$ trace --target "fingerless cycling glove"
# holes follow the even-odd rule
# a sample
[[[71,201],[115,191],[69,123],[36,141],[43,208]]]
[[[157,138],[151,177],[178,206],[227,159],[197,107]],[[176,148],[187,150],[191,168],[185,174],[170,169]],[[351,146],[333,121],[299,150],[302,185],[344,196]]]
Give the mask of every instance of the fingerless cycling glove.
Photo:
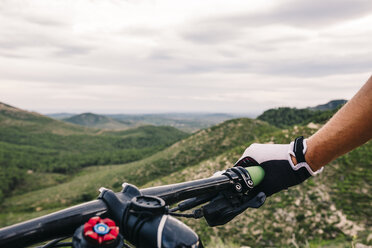
[[[295,141],[288,144],[253,144],[246,149],[242,156],[234,166],[241,166],[245,167],[250,166],[259,165],[265,170],[265,176],[262,182],[252,190],[256,192],[264,192],[268,196],[269,196],[280,191],[301,183],[311,176],[320,173],[323,169],[313,172],[309,165],[307,164],[304,156],[307,150],[306,141],[303,137],[298,137]],[[295,166],[290,156],[294,156],[298,162]]]

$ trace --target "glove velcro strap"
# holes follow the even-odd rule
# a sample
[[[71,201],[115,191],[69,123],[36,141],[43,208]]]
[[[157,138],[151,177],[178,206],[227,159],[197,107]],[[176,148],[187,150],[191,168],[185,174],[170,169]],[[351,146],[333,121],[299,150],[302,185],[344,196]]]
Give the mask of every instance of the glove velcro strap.
[[[297,171],[298,170],[303,167],[305,167],[309,173],[313,176],[322,172],[324,168],[323,167],[318,170],[314,172],[307,163],[305,159],[304,153],[306,153],[307,148],[306,144],[306,140],[304,140],[303,136],[301,136],[297,138],[296,137],[295,141],[290,143],[288,154],[288,160],[293,170]],[[297,163],[296,165],[293,164],[291,159],[290,156],[293,155],[296,157]]]
[[[298,137],[297,137],[294,142],[294,151],[293,149],[297,162],[299,163],[306,162],[303,150],[304,150],[304,144],[303,146],[304,137],[302,136]]]

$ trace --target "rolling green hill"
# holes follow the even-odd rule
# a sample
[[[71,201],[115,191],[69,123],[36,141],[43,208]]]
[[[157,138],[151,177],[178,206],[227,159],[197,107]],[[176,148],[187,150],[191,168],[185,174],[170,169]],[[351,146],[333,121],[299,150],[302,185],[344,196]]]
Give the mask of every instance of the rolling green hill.
[[[85,113],[77,115],[68,118],[62,119],[63,121],[83,126],[98,128],[103,129],[118,130],[122,130],[131,128],[139,126],[139,124],[134,122],[126,121],[121,121],[110,118],[106,116],[94,114],[92,113]]]
[[[4,104],[0,104],[0,200],[21,185],[26,190],[30,178],[35,179],[41,173],[58,173],[62,175],[50,174],[56,180],[49,180],[52,185],[66,177],[64,175],[77,172],[81,168],[94,165],[115,164],[134,161],[150,155],[187,136],[184,132],[171,127],[142,126],[135,129],[115,132],[113,131],[107,132],[97,129],[92,129],[62,122],[35,113],[29,112]],[[36,183],[32,183],[31,189],[38,187]]]
[[[75,125],[69,124],[52,119],[42,115],[35,112],[31,112],[20,109],[0,102],[0,117],[1,127],[20,129],[25,132],[32,133],[40,133],[47,132],[59,135],[69,135],[73,134],[86,133],[93,134],[98,132],[99,130],[90,129],[83,127]]]
[[[227,247],[239,247],[243,245],[253,247],[352,247],[354,243],[372,244],[372,224],[371,220],[372,212],[372,187],[371,183],[372,177],[371,167],[372,163],[372,141],[340,158],[327,166],[322,174],[307,181],[303,184],[277,194],[267,200],[264,206],[259,209],[249,209],[229,223],[223,226],[210,228],[204,220],[184,220],[194,228],[211,247],[225,243]],[[203,178],[213,174],[217,170],[221,170],[231,167],[235,161],[239,158],[244,150],[244,145],[228,151],[210,159],[150,182],[142,187],[149,187]],[[300,135],[310,136],[317,130],[302,126],[296,127],[275,132],[265,137],[261,136],[254,141],[265,143],[288,143]]]
[[[80,202],[83,200],[96,198],[97,190],[101,185],[118,190],[124,180],[140,186],[151,181],[200,162],[214,157],[237,146],[244,146],[255,139],[259,136],[265,136],[278,129],[258,120],[242,119],[235,119],[199,132],[187,138],[180,141],[165,149],[142,160],[128,164],[112,166],[105,166],[85,168],[68,182],[51,187],[8,198],[7,198],[2,207],[2,212],[17,210],[21,212],[34,211],[37,209],[47,209],[66,206]]]
[[[305,125],[311,122],[314,123],[324,123],[337,112],[337,111],[347,100],[334,100],[325,104],[307,108],[301,109],[285,107],[281,107],[264,111],[265,112],[256,118],[269,123],[280,128],[284,128],[289,127],[295,125]]]
[[[225,226],[209,228],[204,220],[185,220],[201,237],[208,247],[239,247],[244,246],[261,247],[353,247],[357,243],[372,245],[372,197],[372,170],[372,141],[327,165],[323,173],[297,186],[270,197],[261,209],[249,209]],[[115,165],[95,166],[86,167],[71,175],[57,185],[53,184],[23,194],[19,193],[5,199],[1,206],[0,217],[0,227],[52,212],[82,202],[96,198],[98,188],[102,186],[116,190],[120,190],[123,181],[133,183],[141,188],[208,177],[216,171],[230,167],[241,155],[246,147],[254,142],[271,143],[287,143],[300,135],[309,136],[317,130],[313,125],[300,125],[290,126],[286,123],[286,128],[280,129],[260,120],[242,118],[231,120],[196,133],[181,140],[167,148],[137,161]],[[131,131],[111,132],[94,131],[90,136],[104,135],[122,137],[138,136],[136,129]]]

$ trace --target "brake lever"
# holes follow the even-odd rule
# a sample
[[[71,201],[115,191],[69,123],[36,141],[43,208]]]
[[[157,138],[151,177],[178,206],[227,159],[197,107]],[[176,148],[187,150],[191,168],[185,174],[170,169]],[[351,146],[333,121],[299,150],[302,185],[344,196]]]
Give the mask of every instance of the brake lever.
[[[207,222],[209,226],[223,225],[227,223],[248,208],[258,208],[263,205],[266,199],[265,193],[259,192],[256,196],[252,197],[245,195],[231,193],[231,191],[225,191],[220,193],[207,204],[202,207],[203,215]]]

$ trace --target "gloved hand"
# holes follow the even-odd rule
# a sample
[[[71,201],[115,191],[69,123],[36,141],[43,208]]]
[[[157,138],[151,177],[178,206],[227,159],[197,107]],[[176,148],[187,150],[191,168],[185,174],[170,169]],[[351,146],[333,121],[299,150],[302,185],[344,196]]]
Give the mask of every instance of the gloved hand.
[[[282,190],[301,183],[308,178],[321,172],[323,168],[315,172],[313,172],[309,165],[306,163],[304,153],[305,155],[307,149],[306,142],[302,137],[298,137],[295,141],[288,144],[253,144],[248,147],[235,165],[245,167],[259,165],[265,170],[265,176],[263,181],[252,190],[252,194],[257,194],[260,192],[264,192],[267,197]],[[294,165],[291,158],[291,155],[295,157],[298,163]]]

